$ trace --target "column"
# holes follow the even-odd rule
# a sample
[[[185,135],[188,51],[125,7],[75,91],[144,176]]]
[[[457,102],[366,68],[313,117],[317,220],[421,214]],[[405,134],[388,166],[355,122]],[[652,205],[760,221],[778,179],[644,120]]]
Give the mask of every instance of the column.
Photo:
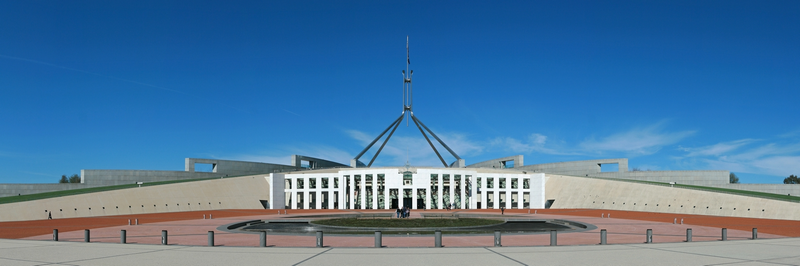
[[[355,196],[354,198],[355,192],[355,179],[354,175],[350,175],[348,178],[349,188],[348,196],[346,196],[350,199],[349,208],[350,209],[354,209],[355,205]]]
[[[321,187],[321,183],[318,183],[317,189],[315,189],[316,199],[316,209],[322,209],[322,193],[320,188],[318,187]]]
[[[480,180],[481,188],[481,201],[482,209],[486,209],[487,207],[487,194],[486,181],[486,177],[481,177],[481,182]]]
[[[437,174],[438,181],[437,198],[437,205],[438,209],[444,209],[443,204],[443,186],[443,174]]]
[[[417,202],[417,197],[418,189],[412,187],[412,204],[411,208],[414,209],[418,209]]]
[[[372,209],[378,209],[378,184],[379,184],[378,180],[378,176],[377,174],[373,174],[372,181]]]
[[[510,209],[511,208],[511,204],[512,190],[510,187],[511,187],[510,178],[508,178],[507,184],[506,193],[505,191],[506,196],[505,205],[506,209]]]
[[[290,210],[291,209],[297,209],[297,203],[296,205],[297,197],[297,180],[294,178],[291,179],[291,184],[293,188],[294,189],[290,189],[291,195],[289,201]]]
[[[431,208],[431,201],[432,203],[431,194],[431,190],[430,177],[429,175],[426,179],[426,190],[425,208]]]
[[[366,176],[362,174],[361,176],[360,187],[359,195],[361,204],[360,203],[360,208],[362,209],[366,209],[366,205],[367,203],[365,199],[366,199]]]
[[[460,209],[465,209],[467,208],[465,203],[466,197],[466,187],[465,187],[467,175],[462,175],[459,184],[461,190],[460,195]]]
[[[492,190],[494,190],[494,192],[492,196],[492,200],[494,201],[494,208],[499,210],[500,206],[500,189],[497,188],[500,187],[500,178],[498,177],[494,177],[496,178],[492,178]]]

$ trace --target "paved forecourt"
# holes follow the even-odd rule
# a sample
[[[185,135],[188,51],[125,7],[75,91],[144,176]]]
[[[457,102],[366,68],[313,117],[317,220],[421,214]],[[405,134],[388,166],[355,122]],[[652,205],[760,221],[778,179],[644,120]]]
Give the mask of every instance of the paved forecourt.
[[[714,264],[737,265],[800,265],[800,256],[796,251],[800,246],[800,238],[770,239],[676,243],[598,245],[570,246],[436,248],[315,248],[289,247],[266,248],[252,247],[214,247],[165,245],[141,245],[0,239],[0,265],[221,265],[377,265],[587,265],[707,265]]]

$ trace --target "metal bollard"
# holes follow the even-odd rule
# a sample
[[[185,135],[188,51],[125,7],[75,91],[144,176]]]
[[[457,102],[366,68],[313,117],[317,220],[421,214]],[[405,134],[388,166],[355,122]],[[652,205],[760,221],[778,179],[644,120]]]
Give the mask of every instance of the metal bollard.
[[[684,224],[684,219],[682,218],[680,223],[683,224]]]
[[[550,246],[557,246],[557,231],[555,230],[550,230]]]
[[[375,238],[374,243],[376,248],[381,248],[382,246],[382,232],[380,231],[375,231]]]
[[[601,234],[601,240],[600,244],[602,245],[606,245],[607,243],[607,230],[605,229],[601,229],[600,236]]]
[[[168,237],[167,230],[162,230],[161,235],[161,244],[164,245],[168,245]]]
[[[677,222],[677,218],[674,218],[673,223],[674,224],[678,223]]]
[[[534,214],[537,214],[538,210],[534,210]]]
[[[686,242],[692,242],[692,229],[690,228],[688,229],[686,229]]]
[[[213,218],[212,214],[209,214],[209,219],[213,219]]]
[[[90,231],[89,229],[85,229],[84,232],[84,242],[90,242]]]
[[[752,231],[752,239],[757,239],[757,228],[753,228]]]
[[[206,215],[204,213],[203,215],[203,219],[206,219]]]
[[[120,235],[120,242],[121,244],[125,244],[126,242],[126,230],[121,230]]]
[[[601,218],[605,218],[605,214],[603,213],[601,213]]]
[[[497,230],[495,230],[494,233],[494,246],[497,247],[501,247],[501,231]]]
[[[652,229],[647,229],[646,238],[646,243],[652,243],[652,238],[653,232],[652,234]]]
[[[266,231],[262,231],[260,234],[260,247],[266,247],[267,245],[267,235]]]
[[[53,229],[53,241],[58,241],[58,229]]]
[[[610,218],[611,214],[612,213],[609,213],[606,218]]]
[[[722,241],[726,241],[727,239],[727,228],[722,228],[722,232],[721,230],[722,236]]]
[[[128,224],[130,227],[131,223],[131,221],[129,218],[128,220]]]
[[[322,247],[324,246],[323,241],[323,231],[317,231],[316,234],[316,247]]]
[[[138,219],[139,218],[135,219],[135,225],[139,225]]]
[[[213,247],[214,245],[214,232],[212,231],[208,231],[208,246],[209,246]]]
[[[435,247],[442,247],[442,234],[440,230],[436,230],[435,233]]]

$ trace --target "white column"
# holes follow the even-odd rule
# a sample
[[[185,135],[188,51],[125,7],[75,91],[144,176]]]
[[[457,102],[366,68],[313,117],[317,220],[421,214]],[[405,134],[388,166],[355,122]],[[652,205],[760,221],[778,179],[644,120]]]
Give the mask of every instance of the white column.
[[[411,208],[413,209],[417,209],[417,193],[417,189],[412,187],[411,189],[412,191],[412,204]]]
[[[291,194],[289,201],[290,210],[291,209],[296,209],[297,205],[296,203],[297,199],[297,195],[296,180],[292,178],[292,182],[296,182],[293,185],[294,188],[290,190]]]
[[[372,181],[372,209],[378,209],[378,178],[377,174],[373,174]]]
[[[494,208],[496,209],[500,208],[500,189],[497,188],[500,187],[500,178],[498,177],[494,177],[496,178],[492,178],[492,190],[494,190],[494,192],[492,196],[492,198],[494,202]]]
[[[487,207],[487,202],[486,181],[486,177],[481,177],[480,183],[481,185],[481,202],[482,208],[480,209],[486,209]]]
[[[431,187],[430,181],[430,177],[429,175],[426,179],[426,185],[425,194],[426,192],[425,207],[426,209],[430,209],[431,203],[432,202],[431,195],[431,191],[430,187]]]
[[[349,200],[349,209],[354,209],[355,205],[355,196],[354,198],[355,192],[355,181],[354,175],[351,175],[348,177],[349,185],[350,183],[348,195],[347,197],[351,200]]]
[[[316,204],[315,208],[318,209],[322,209],[322,194],[321,189],[317,188],[318,189],[315,189]]]
[[[361,204],[360,207],[362,209],[366,209],[366,205],[367,203],[365,199],[366,199],[366,179],[365,175],[362,174],[361,176],[360,187],[359,195]]]
[[[437,174],[438,181],[437,194],[437,205],[438,209],[443,209],[443,197],[442,197],[444,193],[443,192],[444,185],[443,184],[443,175],[441,174]]]
[[[461,178],[460,182],[459,180],[460,192],[460,209],[465,209],[466,207],[465,201],[466,197],[466,186],[465,188],[466,180],[466,175],[462,175]]]

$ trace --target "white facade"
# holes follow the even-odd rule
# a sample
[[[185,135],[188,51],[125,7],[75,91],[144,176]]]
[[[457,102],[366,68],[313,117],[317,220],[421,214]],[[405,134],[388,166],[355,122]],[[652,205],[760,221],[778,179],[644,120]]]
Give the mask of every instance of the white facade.
[[[454,209],[498,209],[503,206],[508,209],[545,208],[544,186],[545,182],[543,173],[528,174],[520,171],[495,171],[483,169],[459,168],[347,168],[271,174],[270,209],[393,209],[405,206],[415,209],[444,209],[449,206]],[[284,184],[278,184],[282,178]]]

